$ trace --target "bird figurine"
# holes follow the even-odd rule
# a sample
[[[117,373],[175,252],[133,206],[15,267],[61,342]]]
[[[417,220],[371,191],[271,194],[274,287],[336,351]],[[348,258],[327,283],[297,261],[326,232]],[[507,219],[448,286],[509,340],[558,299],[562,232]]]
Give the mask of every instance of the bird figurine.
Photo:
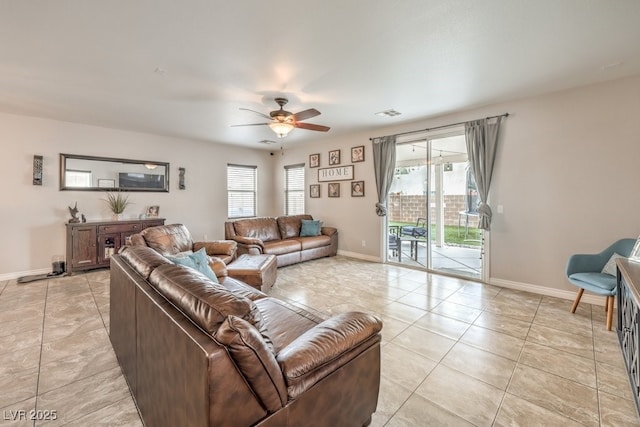
[[[78,212],[77,205],[77,201],[72,209],[70,206],[68,208],[72,218],[70,220],[69,218],[69,223],[78,223],[81,221],[80,220],[77,216]]]

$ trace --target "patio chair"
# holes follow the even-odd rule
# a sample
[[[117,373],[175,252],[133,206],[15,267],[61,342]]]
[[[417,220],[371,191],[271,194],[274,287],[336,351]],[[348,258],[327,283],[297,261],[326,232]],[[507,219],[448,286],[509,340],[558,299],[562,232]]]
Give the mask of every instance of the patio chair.
[[[585,290],[587,290],[598,295],[604,295],[606,299],[605,309],[607,310],[607,319],[606,324],[607,330],[611,330],[613,314],[613,307],[614,299],[617,289],[617,282],[615,261],[616,255],[628,258],[637,239],[628,238],[619,240],[608,247],[598,254],[576,254],[571,256],[568,261],[566,269],[566,275],[570,283],[580,288],[570,312],[574,314]]]
[[[418,218],[415,226],[402,226],[400,229],[400,236],[406,236],[404,235],[415,237],[427,237],[427,224],[426,226],[427,218]]]

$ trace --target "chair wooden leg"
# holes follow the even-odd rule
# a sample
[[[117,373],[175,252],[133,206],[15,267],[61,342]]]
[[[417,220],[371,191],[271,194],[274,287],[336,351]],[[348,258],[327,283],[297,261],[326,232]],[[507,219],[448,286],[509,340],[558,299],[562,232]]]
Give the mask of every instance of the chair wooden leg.
[[[609,296],[607,302],[607,322],[606,326],[608,331],[610,331],[612,327],[613,314],[614,296]]]
[[[608,296],[606,297],[605,298],[605,303],[604,308],[606,313],[608,311],[609,299],[610,297]]]
[[[584,289],[580,288],[578,292],[573,305],[571,309],[571,313],[575,313],[581,298],[584,292]]]

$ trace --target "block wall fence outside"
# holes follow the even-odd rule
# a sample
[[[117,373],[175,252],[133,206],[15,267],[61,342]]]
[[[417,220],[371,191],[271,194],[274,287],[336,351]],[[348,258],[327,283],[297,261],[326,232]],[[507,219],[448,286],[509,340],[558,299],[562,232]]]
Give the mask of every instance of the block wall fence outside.
[[[412,195],[390,194],[388,197],[387,204],[389,212],[389,220],[413,223],[419,218],[426,218],[426,195]],[[459,211],[466,211],[465,199],[465,195],[444,195],[444,221],[445,225],[458,226],[459,217],[463,225],[465,218],[459,216]],[[469,227],[476,227],[477,225],[475,218],[469,217]],[[435,208],[431,207],[431,213],[432,223],[435,223]]]

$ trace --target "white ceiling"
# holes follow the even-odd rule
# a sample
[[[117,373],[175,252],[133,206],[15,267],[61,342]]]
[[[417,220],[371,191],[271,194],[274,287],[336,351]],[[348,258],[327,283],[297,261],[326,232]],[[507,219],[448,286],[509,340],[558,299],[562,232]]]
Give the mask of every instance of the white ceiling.
[[[332,127],[327,134],[294,128],[287,141],[310,141],[366,129],[374,136],[376,128],[601,81],[640,74],[640,1],[636,0],[331,0],[317,1],[107,0],[0,0],[0,111],[259,148],[268,148],[257,141],[277,138],[268,127],[230,127],[234,124],[263,122],[259,116],[238,109],[247,108],[267,113],[277,107],[272,98],[283,95],[291,100],[286,109],[293,112],[315,107],[323,114],[307,121]],[[375,112],[394,108],[403,114],[394,118],[374,116]]]

